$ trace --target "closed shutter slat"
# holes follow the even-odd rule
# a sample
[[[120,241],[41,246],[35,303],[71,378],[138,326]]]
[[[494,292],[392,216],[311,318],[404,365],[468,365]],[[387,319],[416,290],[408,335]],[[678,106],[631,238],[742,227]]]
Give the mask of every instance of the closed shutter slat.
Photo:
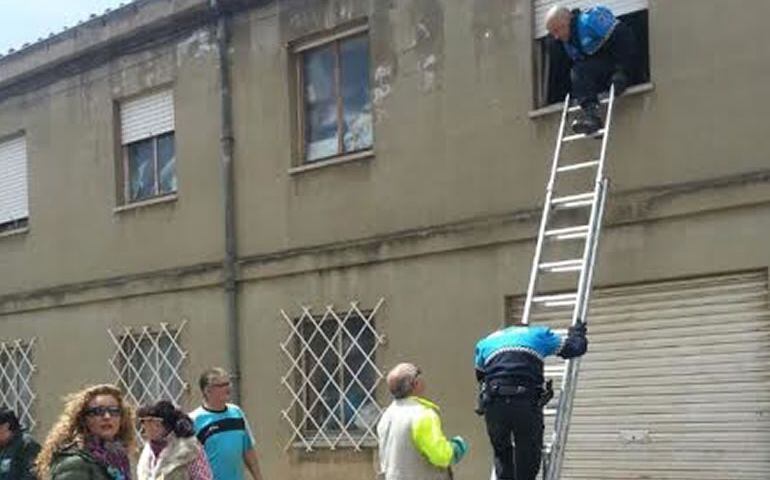
[[[169,90],[142,97],[122,103],[120,108],[121,116],[121,140],[123,145],[150,138],[173,131],[175,127],[175,122],[173,98],[172,92]]]
[[[571,9],[574,8],[584,8],[596,5],[597,2],[586,0],[535,0],[533,4],[534,20],[534,27],[533,29],[535,38],[539,38],[544,36],[548,33],[545,28],[545,17],[549,9],[554,5],[559,4]],[[648,0],[606,0],[599,3],[606,6],[612,10],[614,14],[618,16],[648,8]]]
[[[589,350],[582,362],[562,477],[566,479],[647,479],[689,480],[693,478],[747,480],[770,478],[770,380],[767,367],[770,357],[770,312],[768,308],[768,281],[766,271],[652,283],[632,286],[596,289],[591,299],[588,320]],[[570,316],[551,311],[534,313],[532,321],[563,329]],[[635,432],[643,432],[648,438],[628,440]],[[521,312],[520,299],[513,310]]]
[[[17,220],[28,218],[27,156],[25,136],[0,143],[0,224]]]

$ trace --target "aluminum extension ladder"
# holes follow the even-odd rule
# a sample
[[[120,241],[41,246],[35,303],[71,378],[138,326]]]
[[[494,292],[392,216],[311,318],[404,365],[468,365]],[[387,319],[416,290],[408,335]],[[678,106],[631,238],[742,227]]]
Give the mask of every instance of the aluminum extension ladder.
[[[579,134],[564,135],[568,119],[579,107],[570,105],[570,95],[565,98],[543,209],[521,321],[528,325],[533,309],[571,308],[571,326],[579,320],[587,321],[588,306],[599,238],[608,185],[604,172],[605,161],[615,97],[612,86],[608,96],[600,102],[606,106],[604,127],[591,135]],[[554,381],[556,394],[552,403],[545,407],[544,415],[547,420],[553,419],[553,432],[550,439],[544,440],[542,474],[542,480],[559,480],[563,463],[580,363],[579,357],[551,367],[546,366],[546,378]],[[558,196],[557,192],[560,175],[580,171],[587,172],[594,171],[592,190],[588,192]],[[601,139],[599,157],[577,162],[562,162],[562,147],[567,143],[583,141],[597,141],[592,139]],[[541,277],[545,275],[556,275],[570,273],[577,277],[575,288],[568,293],[550,294],[538,294]],[[575,249],[582,252],[581,258],[561,259],[544,258],[544,246],[558,242],[572,242],[583,241]],[[557,211],[580,210],[589,218],[586,224],[553,227],[552,221]],[[497,480],[493,467],[492,480]]]

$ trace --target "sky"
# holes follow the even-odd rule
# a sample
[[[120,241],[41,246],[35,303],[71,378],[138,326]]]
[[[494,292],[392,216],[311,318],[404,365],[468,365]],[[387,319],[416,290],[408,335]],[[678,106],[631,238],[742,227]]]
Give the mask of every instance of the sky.
[[[25,42],[34,43],[41,37],[47,37],[51,32],[60,33],[64,26],[71,27],[81,20],[87,20],[92,13],[100,15],[108,8],[115,8],[121,3],[129,3],[129,0],[0,0],[0,53],[5,54],[9,48],[19,49]]]

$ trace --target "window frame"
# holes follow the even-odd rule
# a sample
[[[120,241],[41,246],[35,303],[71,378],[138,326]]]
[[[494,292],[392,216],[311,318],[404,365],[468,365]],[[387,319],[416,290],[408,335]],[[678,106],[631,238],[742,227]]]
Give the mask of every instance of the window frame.
[[[14,410],[23,426],[30,431],[34,430],[37,423],[35,416],[35,408],[37,401],[37,395],[33,383],[37,367],[35,363],[35,357],[36,337],[28,340],[19,340],[4,342],[0,342],[0,383],[8,383],[7,388],[0,395],[0,405],[4,404]],[[8,400],[14,400],[16,404],[10,405]],[[15,374],[9,376],[9,369]]]
[[[23,142],[24,151],[25,191],[26,216],[14,218],[4,221],[0,220],[0,238],[13,235],[19,233],[23,233],[27,232],[29,228],[30,210],[30,199],[29,190],[30,186],[29,165],[29,151],[27,141],[26,130],[19,130],[12,134],[6,136],[0,137],[0,146],[19,141]]]
[[[532,67],[532,108],[529,113],[529,117],[533,118],[560,110],[563,101],[549,102],[547,85],[549,72],[551,67],[548,54],[543,50],[547,50],[549,42],[553,40],[547,35],[539,37],[532,37],[531,63]],[[640,67],[647,67],[642,74],[643,79],[630,84],[625,95],[642,93],[653,90],[649,35],[650,31],[650,7],[649,2],[646,8],[641,9],[619,15],[618,18],[622,20],[626,17],[645,12],[646,35],[644,39],[637,38],[638,43],[647,42],[640,50],[639,56],[643,57],[646,53],[646,58],[640,59]]]
[[[344,161],[365,158],[373,155],[374,145],[374,119],[372,119],[372,143],[367,147],[346,152],[344,148],[344,107],[343,98],[340,92],[341,78],[341,45],[346,41],[366,36],[368,40],[368,58],[371,63],[371,41],[369,23],[365,19],[360,21],[317,34],[310,38],[289,43],[293,67],[294,85],[296,136],[296,142],[295,146],[296,156],[294,163],[293,173],[323,165],[334,164]],[[305,76],[304,69],[306,53],[323,48],[334,45],[334,88],[336,103],[336,115],[338,136],[337,143],[337,153],[311,160],[307,158],[307,137],[305,91]],[[372,76],[370,63],[367,75],[367,89],[370,103],[371,99]]]
[[[159,149],[158,145],[160,137],[171,136],[174,147],[174,158],[177,154],[176,145],[176,130],[171,131],[125,144],[121,144],[122,156],[123,192],[123,205],[133,205],[173,196],[177,195],[178,189],[178,185],[174,190],[167,192],[161,192],[160,186],[161,182],[160,175],[160,162],[158,156]],[[130,147],[136,144],[152,140],[154,181],[153,189],[154,193],[148,196],[135,199],[131,198]]]

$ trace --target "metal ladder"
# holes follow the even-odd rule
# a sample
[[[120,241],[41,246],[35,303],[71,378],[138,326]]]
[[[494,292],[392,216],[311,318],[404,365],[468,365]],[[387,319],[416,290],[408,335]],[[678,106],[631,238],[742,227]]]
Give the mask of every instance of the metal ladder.
[[[600,102],[607,107],[603,128],[591,135],[579,134],[564,135],[569,115],[579,110],[578,106],[570,106],[570,95],[565,98],[543,209],[521,322],[528,324],[534,308],[572,308],[570,325],[574,325],[578,320],[587,321],[588,306],[608,184],[604,174],[604,167],[615,98],[614,87],[610,87],[609,95]],[[546,439],[543,451],[543,467],[541,473],[543,480],[556,480],[560,478],[578,376],[580,361],[579,357],[554,366],[546,366],[545,375],[558,386],[553,402],[544,408],[545,419],[553,418],[553,431],[550,441]],[[592,190],[584,193],[556,196],[557,180],[561,174],[579,171],[590,171],[594,172]],[[602,140],[598,158],[565,164],[561,162],[563,146],[571,142]],[[538,295],[538,288],[542,275],[558,275],[566,273],[577,274],[577,285],[568,293]],[[543,249],[549,243],[583,241],[581,257],[568,259],[543,259]],[[582,209],[588,213],[588,223],[552,228],[552,220],[557,211]],[[493,467],[492,480],[497,480]]]

